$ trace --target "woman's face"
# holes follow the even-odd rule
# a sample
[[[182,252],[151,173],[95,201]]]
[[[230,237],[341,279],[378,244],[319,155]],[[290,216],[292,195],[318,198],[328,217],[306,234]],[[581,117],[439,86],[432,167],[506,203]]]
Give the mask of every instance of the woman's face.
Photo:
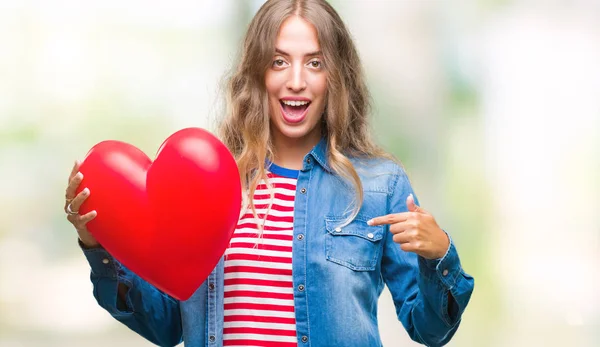
[[[275,143],[290,142],[297,144],[314,145],[318,142],[321,136],[320,121],[324,110],[327,91],[327,77],[315,27],[298,16],[291,16],[281,25],[275,44],[276,49],[271,66],[266,73],[265,81],[269,99],[271,128]]]

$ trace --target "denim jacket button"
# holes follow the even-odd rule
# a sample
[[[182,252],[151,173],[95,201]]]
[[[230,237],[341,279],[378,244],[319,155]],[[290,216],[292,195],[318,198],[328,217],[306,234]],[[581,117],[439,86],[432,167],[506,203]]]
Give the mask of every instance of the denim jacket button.
[[[311,158],[307,158],[306,162],[309,164],[311,163]]]
[[[298,290],[300,291],[304,291],[305,287],[305,286],[301,284],[298,286]]]
[[[307,188],[302,188],[301,191],[302,194],[305,194],[307,190],[305,189]]]
[[[448,270],[446,269],[444,269],[442,273],[443,276],[447,276],[448,274]]]
[[[340,232],[343,230],[339,227],[337,227],[336,229],[335,227],[335,232]]]
[[[209,337],[209,341],[212,342],[214,342],[216,339],[214,335],[210,335]]]
[[[103,264],[108,264],[110,262],[108,258],[104,258],[102,261]]]
[[[297,237],[298,240],[303,240],[303,236],[304,238],[303,234],[299,234]]]
[[[211,291],[215,289],[215,285],[212,283],[210,283],[208,287],[209,287],[209,291],[210,289]]]
[[[369,239],[373,239],[374,238],[374,234],[372,233],[368,233],[367,236]]]
[[[306,343],[308,341],[308,337],[306,336],[302,336],[301,341],[302,339],[302,342]]]

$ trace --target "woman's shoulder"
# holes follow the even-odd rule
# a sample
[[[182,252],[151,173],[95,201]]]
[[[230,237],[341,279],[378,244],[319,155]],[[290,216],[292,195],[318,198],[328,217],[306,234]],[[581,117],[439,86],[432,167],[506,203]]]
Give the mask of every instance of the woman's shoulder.
[[[393,191],[395,186],[401,181],[408,180],[406,173],[400,162],[391,158],[372,157],[368,158],[350,158],[366,190],[374,190],[368,187],[374,187],[378,190],[384,190],[389,193]]]
[[[405,173],[404,169],[401,163],[397,160],[392,158],[382,157],[351,157],[350,159],[352,163],[357,170],[367,170],[371,172],[380,174],[399,175],[404,175]]]

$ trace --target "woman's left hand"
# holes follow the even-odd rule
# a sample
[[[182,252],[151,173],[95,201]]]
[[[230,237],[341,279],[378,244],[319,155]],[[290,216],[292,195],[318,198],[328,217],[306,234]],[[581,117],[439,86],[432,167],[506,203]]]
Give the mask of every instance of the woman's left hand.
[[[446,253],[448,249],[450,241],[446,233],[440,228],[432,215],[420,207],[416,206],[413,195],[411,193],[407,198],[408,212],[399,213],[382,216],[371,219],[368,224],[372,226],[390,224],[389,230],[393,235],[393,241],[399,244],[402,250],[409,252],[413,252],[427,259],[435,259],[442,258]]]

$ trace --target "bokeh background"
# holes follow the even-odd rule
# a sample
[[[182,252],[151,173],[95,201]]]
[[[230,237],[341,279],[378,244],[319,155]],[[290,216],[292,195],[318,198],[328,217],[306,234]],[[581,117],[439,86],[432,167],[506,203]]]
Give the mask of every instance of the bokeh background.
[[[415,0],[331,1],[350,27],[362,56],[374,102],[374,129],[378,142],[403,161],[423,205],[455,239],[465,270],[476,278],[476,289],[452,346],[600,346],[600,46],[600,1],[570,0],[537,1],[497,0],[431,1]],[[165,137],[184,127],[197,126],[212,129],[222,110],[220,85],[226,72],[235,64],[240,40],[251,17],[264,1],[220,0],[121,1],[111,0],[0,0],[0,346],[151,346],[96,305],[89,280],[89,268],[76,243],[76,235],[62,212],[65,184],[74,159],[82,159],[89,148],[104,139],[118,139],[136,145],[152,157]],[[380,326],[384,346],[413,346],[397,319],[388,292],[381,297]]]

